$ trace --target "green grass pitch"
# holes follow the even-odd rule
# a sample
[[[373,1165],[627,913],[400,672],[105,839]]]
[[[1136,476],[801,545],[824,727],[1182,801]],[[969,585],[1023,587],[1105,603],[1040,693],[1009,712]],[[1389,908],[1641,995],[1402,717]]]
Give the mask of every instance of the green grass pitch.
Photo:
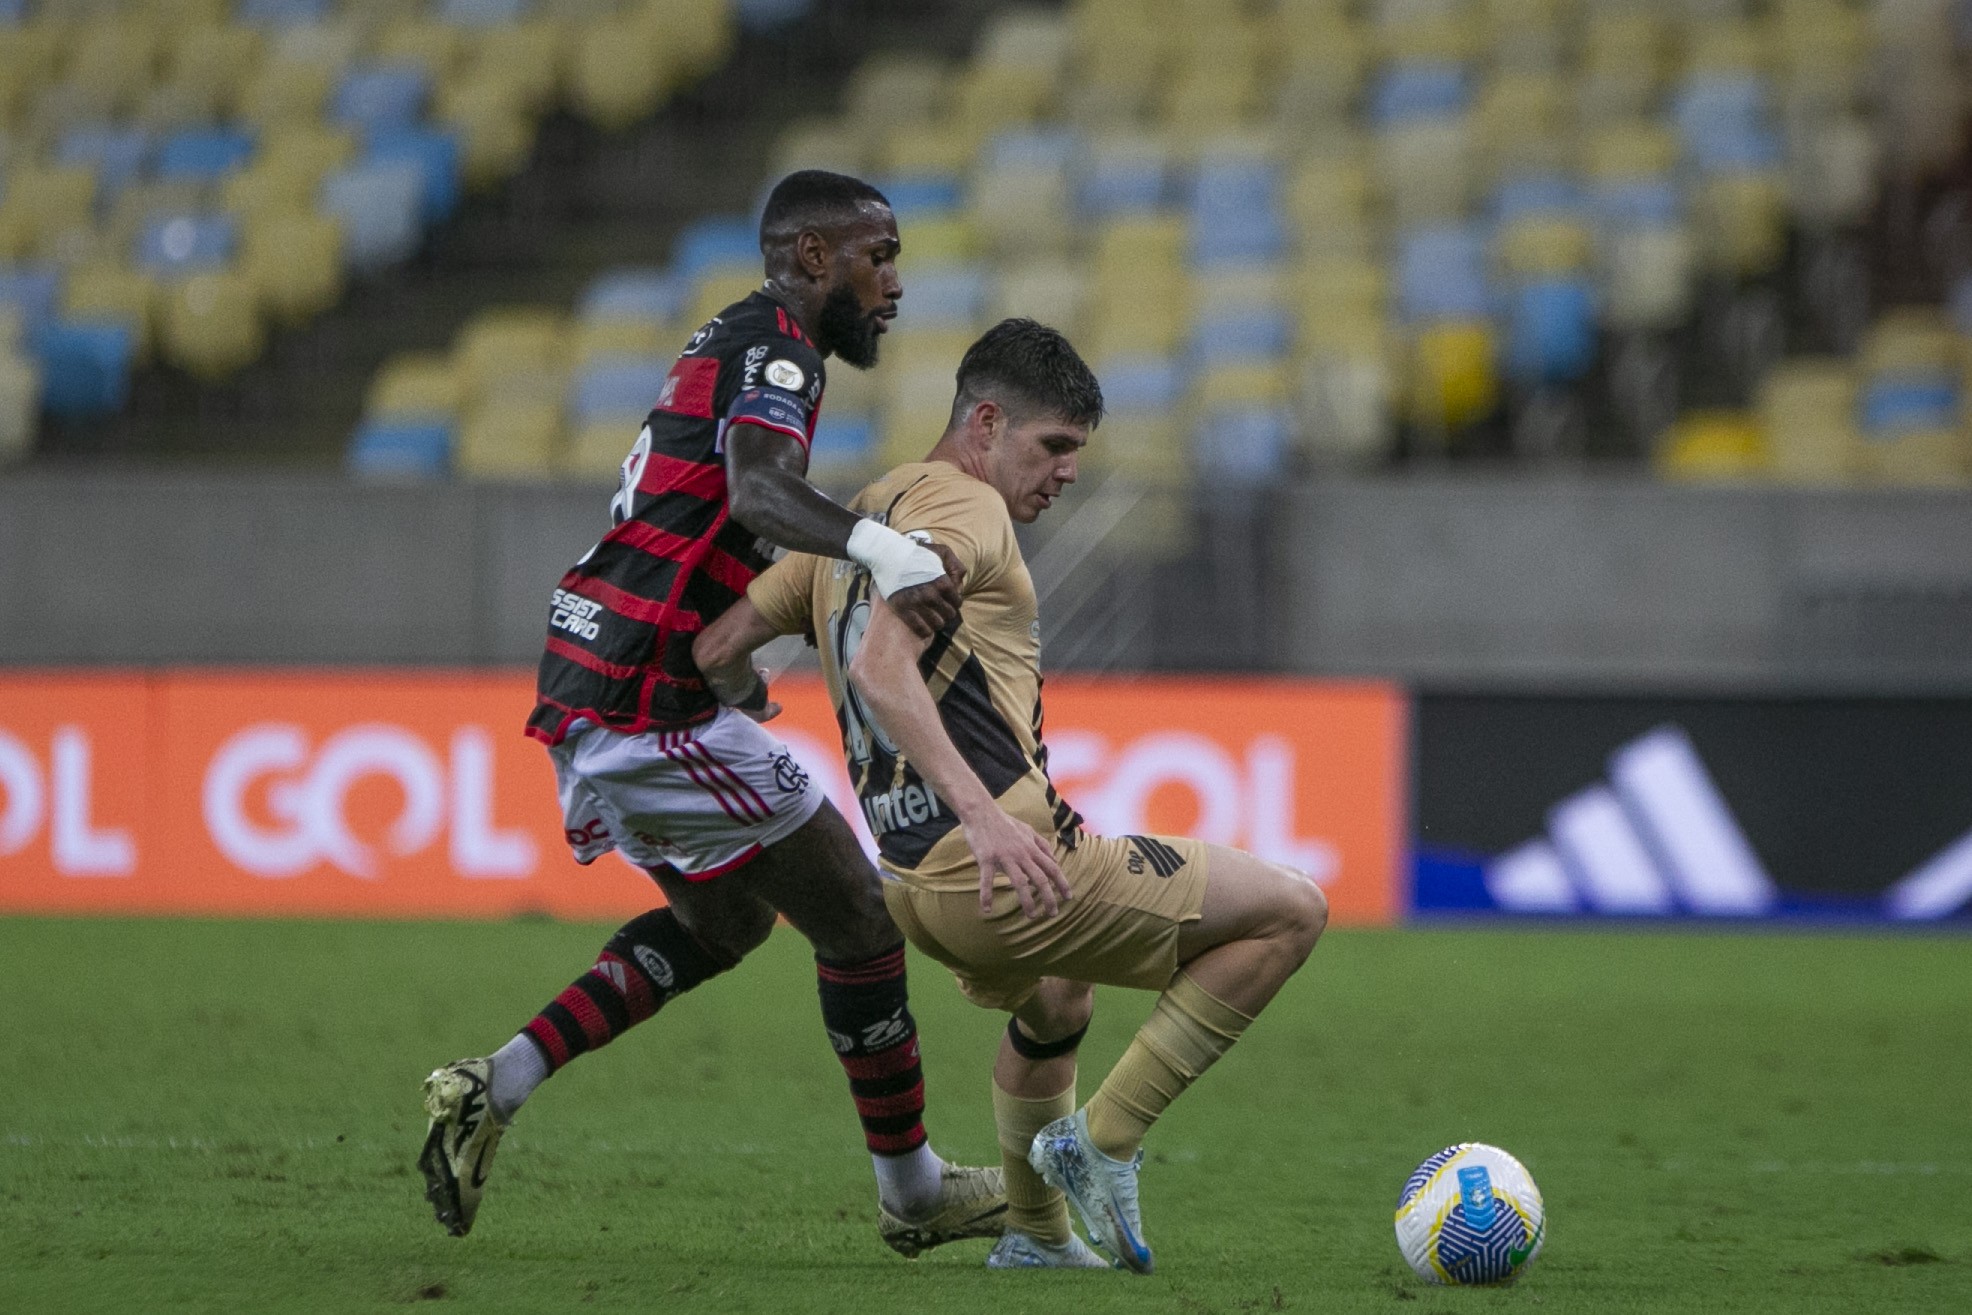
[[[879,1245],[872,1186],[841,1074],[821,1037],[805,945],[783,929],[748,963],[543,1087],[504,1143],[474,1235],[443,1237],[420,1196],[418,1080],[437,1063],[494,1047],[591,960],[607,929],[536,922],[499,925],[0,920],[0,1311],[381,1310],[425,1303],[488,1311],[937,1312],[1550,1311],[1972,1311],[1972,942],[1951,938],[1507,930],[1336,932],[1238,1048],[1153,1130],[1143,1192],[1158,1274],[988,1274],[979,1242],[905,1263]],[[1463,1138],[1497,1142],[1523,1158],[1545,1190],[1551,1228],[1546,1253],[1517,1288],[1445,1291],[1412,1278],[1394,1250],[1390,1210],[1405,1174],[1429,1152]],[[987,1072],[1001,1021],[964,1004],[944,974],[919,958],[913,965],[937,1146],[956,1159],[992,1154]],[[1105,991],[1084,1057],[1085,1095],[1148,1009],[1148,996]]]

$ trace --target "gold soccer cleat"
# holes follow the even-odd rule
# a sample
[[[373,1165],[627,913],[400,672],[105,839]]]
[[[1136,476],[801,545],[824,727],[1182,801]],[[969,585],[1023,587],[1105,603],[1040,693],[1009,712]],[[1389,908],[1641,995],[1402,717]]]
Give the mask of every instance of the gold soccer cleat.
[[[930,1219],[910,1223],[879,1206],[879,1231],[885,1244],[905,1258],[914,1258],[927,1250],[950,1242],[972,1238],[998,1238],[1004,1233],[1007,1208],[1002,1170],[998,1166],[976,1167],[946,1164],[942,1172],[940,1208]]]
[[[466,1236],[475,1220],[490,1165],[505,1128],[493,1113],[490,1100],[491,1059],[469,1057],[434,1071],[424,1082],[424,1103],[431,1123],[418,1163],[427,1183],[426,1195],[440,1224],[453,1236]]]

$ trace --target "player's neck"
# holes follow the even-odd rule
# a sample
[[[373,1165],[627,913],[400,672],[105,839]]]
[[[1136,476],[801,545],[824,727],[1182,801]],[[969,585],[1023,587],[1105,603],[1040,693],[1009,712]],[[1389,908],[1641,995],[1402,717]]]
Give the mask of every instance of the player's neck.
[[[955,466],[962,472],[984,483],[989,483],[984,456],[975,445],[967,441],[967,435],[962,431],[947,431],[924,458],[928,462],[942,462]]]
[[[832,353],[821,347],[816,335],[816,325],[820,314],[821,296],[812,294],[804,297],[801,291],[790,287],[777,278],[770,275],[763,284],[762,291],[768,296],[781,303],[797,321],[803,333],[810,342],[814,342],[825,357]]]

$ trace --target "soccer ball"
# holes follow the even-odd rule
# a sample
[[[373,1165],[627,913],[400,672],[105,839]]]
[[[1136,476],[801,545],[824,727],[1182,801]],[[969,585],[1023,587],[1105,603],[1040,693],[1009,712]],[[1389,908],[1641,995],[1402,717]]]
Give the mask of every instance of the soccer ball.
[[[1544,1208],[1541,1194],[1527,1170],[1511,1155],[1495,1146],[1464,1142],[1441,1150],[1421,1163],[1404,1184],[1395,1214],[1396,1239],[1404,1258],[1421,1278],[1444,1285],[1485,1285],[1510,1283],[1539,1255],[1544,1239]]]

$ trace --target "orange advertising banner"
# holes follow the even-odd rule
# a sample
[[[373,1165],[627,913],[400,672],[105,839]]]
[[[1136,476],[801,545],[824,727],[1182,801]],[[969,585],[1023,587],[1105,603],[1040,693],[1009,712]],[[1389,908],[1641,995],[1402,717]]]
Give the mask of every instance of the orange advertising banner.
[[[0,676],[0,911],[383,917],[627,917],[658,902],[654,884],[614,856],[582,868],[566,848],[547,754],[519,731],[532,703],[532,675],[514,672],[18,673]],[[1395,686],[1366,682],[1061,677],[1047,683],[1047,738],[1055,782],[1097,832],[1174,832],[1238,846],[1309,872],[1326,888],[1337,923],[1385,923],[1396,917],[1407,803],[1407,701]],[[869,843],[841,761],[834,716],[818,679],[789,676],[774,688],[786,711],[771,725]]]

